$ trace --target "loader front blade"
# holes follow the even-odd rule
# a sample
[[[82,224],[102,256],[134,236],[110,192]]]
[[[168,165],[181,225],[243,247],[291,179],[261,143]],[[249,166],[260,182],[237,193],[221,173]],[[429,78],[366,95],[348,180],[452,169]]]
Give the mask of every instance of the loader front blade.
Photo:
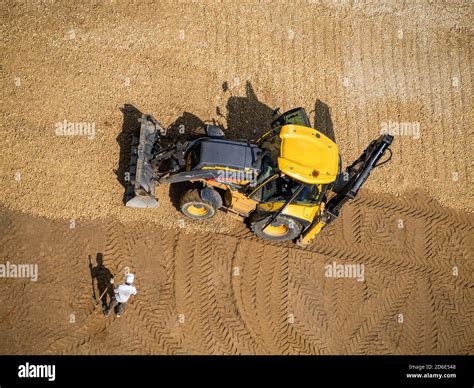
[[[152,116],[143,114],[141,121],[140,136],[132,138],[131,154],[129,176],[129,184],[126,196],[126,206],[136,208],[153,208],[158,205],[158,201],[155,197],[155,174],[152,162],[157,143],[160,139],[160,135],[163,130],[159,122],[155,120]]]

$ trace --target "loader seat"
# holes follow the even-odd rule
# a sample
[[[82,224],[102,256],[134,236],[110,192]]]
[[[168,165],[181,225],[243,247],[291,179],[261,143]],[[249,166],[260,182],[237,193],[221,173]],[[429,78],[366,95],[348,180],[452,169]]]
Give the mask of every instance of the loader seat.
[[[213,138],[204,138],[195,144],[192,151],[195,156],[196,163],[192,170],[215,168],[228,168],[238,170],[247,170],[260,171],[261,163],[259,156],[262,151],[257,145],[247,142]]]

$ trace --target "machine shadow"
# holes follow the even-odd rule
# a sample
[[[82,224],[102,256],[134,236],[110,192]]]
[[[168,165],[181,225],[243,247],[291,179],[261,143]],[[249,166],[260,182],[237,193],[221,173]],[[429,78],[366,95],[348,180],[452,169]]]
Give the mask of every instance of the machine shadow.
[[[269,130],[274,117],[275,109],[270,107],[259,100],[250,82],[246,82],[246,96],[230,96],[227,101],[226,108],[227,112],[226,121],[226,134],[229,138],[242,139],[256,139],[267,130]],[[224,92],[228,92],[228,85],[225,81],[222,86]]]
[[[335,142],[335,134],[329,106],[320,100],[318,98],[315,103],[314,112],[314,123],[313,127],[322,133]]]

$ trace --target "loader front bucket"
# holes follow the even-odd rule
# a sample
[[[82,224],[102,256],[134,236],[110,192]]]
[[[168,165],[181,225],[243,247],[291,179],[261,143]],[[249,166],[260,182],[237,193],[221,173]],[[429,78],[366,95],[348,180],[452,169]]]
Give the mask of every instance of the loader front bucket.
[[[130,166],[128,177],[129,183],[126,195],[126,206],[136,208],[154,208],[158,205],[158,201],[155,197],[155,193],[154,168],[152,162],[157,143],[159,143],[160,135],[163,130],[159,122],[154,119],[151,115],[144,114],[141,119],[140,137],[133,136],[132,140]]]
[[[153,208],[157,207],[159,203],[157,199],[148,195],[141,196],[137,195],[136,196],[130,199],[126,202],[126,206],[128,207],[135,208]]]

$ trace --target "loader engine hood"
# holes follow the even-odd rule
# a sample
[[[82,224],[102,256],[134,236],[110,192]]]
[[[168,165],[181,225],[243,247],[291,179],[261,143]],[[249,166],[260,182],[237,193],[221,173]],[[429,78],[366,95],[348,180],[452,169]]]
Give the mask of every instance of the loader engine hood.
[[[338,147],[333,141],[317,130],[304,126],[290,124],[282,127],[279,135],[281,139],[281,144],[280,155],[278,158],[278,166],[281,172],[289,176],[298,181],[310,184],[327,184],[335,181],[339,170],[339,158]]]

